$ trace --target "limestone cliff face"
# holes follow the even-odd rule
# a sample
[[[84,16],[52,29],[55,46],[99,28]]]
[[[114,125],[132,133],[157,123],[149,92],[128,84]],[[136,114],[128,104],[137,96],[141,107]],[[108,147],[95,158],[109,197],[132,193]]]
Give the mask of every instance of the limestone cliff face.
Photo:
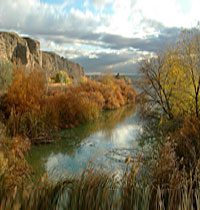
[[[42,68],[48,71],[52,75],[54,75],[57,70],[62,70],[66,71],[71,79],[76,83],[81,81],[81,77],[85,75],[84,74],[83,67],[80,65],[74,62],[72,62],[52,52],[42,52]]]
[[[49,75],[54,76],[57,71],[62,70],[66,71],[71,79],[76,83],[81,81],[81,77],[85,74],[82,66],[74,62],[72,62],[52,52],[44,52],[40,50],[40,44],[39,42],[28,37],[21,37],[15,33],[11,32],[0,32],[0,60],[7,60],[13,62],[17,64],[22,64],[28,67],[33,68],[44,69]]]

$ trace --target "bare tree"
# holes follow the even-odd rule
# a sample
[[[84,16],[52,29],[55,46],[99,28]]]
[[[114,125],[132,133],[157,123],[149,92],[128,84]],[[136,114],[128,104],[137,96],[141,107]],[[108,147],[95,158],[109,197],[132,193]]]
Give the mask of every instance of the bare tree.
[[[163,111],[167,116],[169,119],[173,119],[174,115],[173,117],[172,108],[170,102],[170,98],[172,94],[172,87],[170,91],[166,90],[163,84],[165,84],[165,80],[167,79],[168,73],[168,72],[163,73],[164,70],[167,70],[163,68],[165,63],[165,56],[164,56],[160,54],[156,58],[152,58],[144,60],[140,63],[140,71],[143,75],[142,80],[140,83],[140,86],[142,90],[148,97],[148,102],[161,107]],[[162,76],[165,75],[164,77]]]

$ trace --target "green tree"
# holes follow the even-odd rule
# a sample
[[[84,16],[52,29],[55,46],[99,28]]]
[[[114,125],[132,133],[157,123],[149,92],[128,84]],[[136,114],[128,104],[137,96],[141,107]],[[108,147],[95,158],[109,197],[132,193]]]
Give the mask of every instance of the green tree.
[[[60,71],[56,73],[55,80],[56,83],[59,83],[63,84],[63,83],[69,86],[71,83],[71,81],[68,75],[65,71]]]

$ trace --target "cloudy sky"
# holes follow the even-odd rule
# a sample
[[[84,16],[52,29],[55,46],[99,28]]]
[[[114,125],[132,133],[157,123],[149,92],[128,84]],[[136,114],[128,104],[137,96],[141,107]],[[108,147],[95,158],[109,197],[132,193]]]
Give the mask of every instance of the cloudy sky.
[[[0,31],[14,31],[20,34],[29,36],[40,41],[42,50],[54,51],[58,54],[80,63],[84,68],[86,72],[98,72],[102,71],[125,72],[135,72],[138,60],[145,56],[151,55],[155,52],[161,50],[167,45],[174,42],[182,28],[190,28],[196,26],[200,18],[200,0],[0,0]]]

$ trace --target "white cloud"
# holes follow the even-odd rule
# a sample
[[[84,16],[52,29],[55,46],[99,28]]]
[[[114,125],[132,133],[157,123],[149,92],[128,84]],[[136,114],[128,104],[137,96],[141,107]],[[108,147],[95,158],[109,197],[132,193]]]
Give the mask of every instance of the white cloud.
[[[71,2],[77,0],[68,0],[61,4],[51,4],[43,3],[39,0],[0,0],[0,29],[17,31],[21,34],[26,34],[40,41],[42,49],[52,50],[71,59],[77,58],[86,64],[92,60],[92,64],[87,66],[92,69],[91,65],[99,65],[103,68],[119,68],[130,65],[135,62],[131,61],[131,56],[135,56],[138,60],[142,53],[137,51],[131,52],[129,48],[131,48],[150,53],[163,47],[166,40],[171,41],[175,39],[179,27],[190,27],[195,25],[200,18],[199,7],[199,0],[194,0],[190,1],[191,6],[188,9],[186,14],[180,4],[183,0],[170,0],[166,1],[156,0],[84,0],[82,9],[72,8]],[[116,60],[124,55],[123,59],[120,64]],[[97,10],[91,9],[91,2]]]
[[[111,15],[107,15],[107,23],[105,24],[103,24],[96,29],[96,32],[99,33],[107,33],[116,34],[128,37],[132,36],[132,34],[133,22],[131,21],[132,17],[132,4],[131,0],[125,0],[127,1],[121,0],[115,0],[112,6],[113,14]]]
[[[97,8],[95,9],[102,9],[107,5],[114,2],[114,0],[92,0],[93,5]]]
[[[189,28],[196,25],[197,21],[200,20],[199,6],[200,6],[199,0],[193,0],[190,2],[192,6],[186,14],[182,8],[181,1],[171,0],[166,1],[154,0],[149,1],[147,0],[115,0],[112,5],[113,15],[107,15],[107,23],[99,26],[96,30],[96,32],[104,32],[117,35],[121,35],[125,37],[144,37],[151,35],[158,36],[158,30],[154,24],[150,24],[149,25],[150,21],[159,23],[165,27],[187,27]],[[143,20],[149,20],[148,24]]]
[[[176,1],[172,0],[165,1],[155,0],[148,1],[144,0],[138,0],[135,6],[140,12],[141,10],[141,15],[146,18],[149,19],[155,20],[160,22],[166,26],[169,27],[177,26],[179,27],[185,25],[185,18],[183,13],[179,4],[176,3]]]
[[[76,30],[83,33],[88,30],[91,30],[95,26],[97,19],[88,9],[85,13],[77,9],[73,8],[67,13],[64,8],[69,4],[66,0],[63,4],[54,4],[50,5],[46,3],[42,3],[38,0],[8,0],[6,1],[0,1],[0,28],[8,29],[13,29],[17,30],[22,33],[24,32],[28,32],[32,34],[51,34],[52,32],[57,33],[72,31]]]
[[[187,16],[188,20],[189,19],[190,26],[189,24],[190,27],[195,25],[197,22],[198,21],[200,21],[200,14],[199,10],[200,6],[200,1],[198,0],[193,0],[191,6],[191,8],[188,15]]]

